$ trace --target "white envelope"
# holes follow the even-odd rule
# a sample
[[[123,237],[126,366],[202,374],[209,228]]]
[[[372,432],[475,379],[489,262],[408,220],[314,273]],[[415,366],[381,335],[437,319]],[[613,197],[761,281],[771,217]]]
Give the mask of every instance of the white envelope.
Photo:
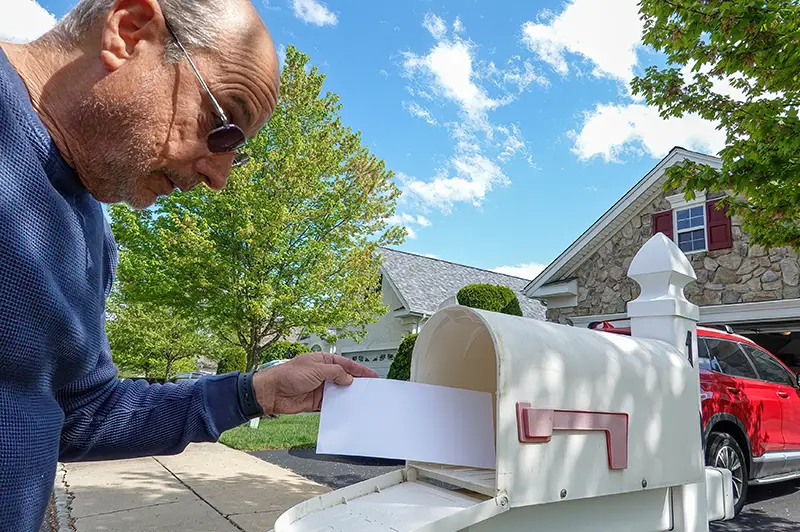
[[[488,393],[411,382],[372,378],[358,378],[349,386],[338,386],[327,382],[324,391],[317,447],[317,454],[343,455],[393,459],[489,469],[495,469],[495,445],[493,423],[492,395]]]

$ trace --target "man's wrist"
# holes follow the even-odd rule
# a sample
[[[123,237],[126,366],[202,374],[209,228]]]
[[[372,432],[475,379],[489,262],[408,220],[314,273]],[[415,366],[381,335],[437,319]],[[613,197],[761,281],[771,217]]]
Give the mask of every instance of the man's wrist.
[[[263,410],[264,414],[270,415],[275,413],[275,388],[276,386],[274,374],[274,368],[269,368],[264,370],[256,372],[253,378],[253,387],[256,400]]]
[[[264,415],[264,410],[257,400],[253,382],[255,371],[244,373],[240,373],[238,377],[238,395],[239,405],[245,418],[252,419]]]

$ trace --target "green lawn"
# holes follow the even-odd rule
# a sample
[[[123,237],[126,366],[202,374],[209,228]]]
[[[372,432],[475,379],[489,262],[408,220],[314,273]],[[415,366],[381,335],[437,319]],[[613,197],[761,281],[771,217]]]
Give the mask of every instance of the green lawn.
[[[235,449],[247,451],[263,450],[286,449],[298,447],[315,447],[316,443],[319,424],[319,414],[300,414],[298,415],[281,415],[278,419],[261,420],[258,428],[254,429],[250,428],[249,424],[238,427],[225,432],[221,435],[220,442]]]

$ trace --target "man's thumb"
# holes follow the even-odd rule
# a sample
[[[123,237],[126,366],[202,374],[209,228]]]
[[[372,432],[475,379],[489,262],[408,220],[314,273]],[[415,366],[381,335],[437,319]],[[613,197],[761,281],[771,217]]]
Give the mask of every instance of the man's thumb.
[[[331,381],[338,385],[342,385],[349,386],[353,381],[353,377],[340,366],[335,364],[324,364],[321,369],[326,381]]]

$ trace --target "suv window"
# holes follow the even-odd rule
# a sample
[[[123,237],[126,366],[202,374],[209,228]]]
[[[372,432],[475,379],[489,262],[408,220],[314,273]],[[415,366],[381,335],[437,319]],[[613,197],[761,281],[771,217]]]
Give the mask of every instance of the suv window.
[[[778,384],[790,386],[795,386],[794,380],[788,371],[768,353],[760,349],[755,348],[749,345],[743,344],[742,347],[750,356],[762,380]]]
[[[709,355],[709,351],[704,338],[698,336],[697,340],[698,352],[699,367],[704,369],[714,371],[721,372],[721,370],[718,366],[715,361],[712,361]]]
[[[720,372],[733,377],[741,377],[753,379],[758,379],[758,375],[746,356],[737,343],[731,341],[715,338],[704,338],[706,343],[710,360],[710,369]]]

